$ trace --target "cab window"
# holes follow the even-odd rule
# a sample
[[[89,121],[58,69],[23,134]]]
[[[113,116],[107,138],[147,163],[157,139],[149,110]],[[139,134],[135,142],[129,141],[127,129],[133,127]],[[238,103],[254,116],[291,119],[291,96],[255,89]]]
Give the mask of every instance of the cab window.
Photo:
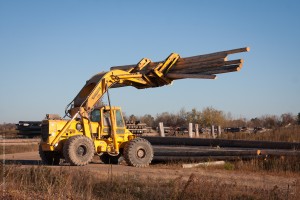
[[[116,110],[116,119],[117,127],[124,127],[125,126],[124,123],[120,110]]]
[[[103,114],[104,126],[109,126],[110,128],[111,124],[110,115],[110,111],[104,110]]]
[[[91,118],[90,116],[92,122],[100,122],[100,110],[96,109],[98,110],[93,110],[91,114]]]

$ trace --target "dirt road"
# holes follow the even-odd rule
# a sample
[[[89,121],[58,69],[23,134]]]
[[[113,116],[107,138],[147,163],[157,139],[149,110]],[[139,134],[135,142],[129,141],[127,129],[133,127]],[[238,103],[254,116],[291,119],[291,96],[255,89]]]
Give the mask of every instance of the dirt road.
[[[290,189],[296,185],[299,187],[300,181],[300,174],[285,174],[283,173],[279,174],[262,172],[253,172],[245,171],[204,168],[183,169],[179,164],[170,165],[162,164],[163,163],[153,164],[147,168],[136,168],[123,165],[109,165],[101,164],[99,160],[95,157],[92,163],[86,166],[81,167],[73,166],[61,166],[75,169],[81,168],[80,169],[92,171],[101,176],[108,176],[108,174],[119,175],[131,175],[148,178],[148,177],[162,179],[174,179],[180,177],[187,181],[191,174],[194,174],[199,179],[203,178],[212,180],[216,179],[225,183],[256,188],[260,188],[271,189],[277,187],[283,190]],[[26,153],[21,153],[1,155],[1,159],[6,166],[15,163],[20,164],[20,167],[28,167],[40,165],[40,160],[38,152],[28,152]],[[54,168],[60,166],[50,166]]]

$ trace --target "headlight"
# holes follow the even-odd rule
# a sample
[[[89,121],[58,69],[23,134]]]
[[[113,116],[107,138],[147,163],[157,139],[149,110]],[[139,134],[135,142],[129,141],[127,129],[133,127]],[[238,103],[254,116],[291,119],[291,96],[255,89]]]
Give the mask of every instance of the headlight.
[[[81,123],[77,123],[76,126],[76,128],[79,132],[82,128],[82,127]]]

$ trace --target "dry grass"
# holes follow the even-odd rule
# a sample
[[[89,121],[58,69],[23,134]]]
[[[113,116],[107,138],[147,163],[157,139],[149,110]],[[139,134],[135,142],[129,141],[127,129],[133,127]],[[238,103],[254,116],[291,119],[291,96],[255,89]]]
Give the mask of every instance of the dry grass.
[[[20,142],[20,145],[0,145],[0,155],[5,154],[21,153],[26,152],[38,151],[38,144],[21,144]]]
[[[196,199],[260,199],[297,199],[300,194],[300,182],[295,182],[294,185],[288,186],[287,189],[281,189],[276,186],[270,189],[240,186],[233,182],[225,183],[218,179],[210,179],[191,174],[187,181],[180,177],[172,180],[167,180],[148,178],[147,179],[132,175],[120,176],[116,176],[109,174],[105,177],[100,177],[96,174],[85,170],[77,170],[59,167],[60,168],[50,168],[42,166],[27,168],[22,168],[18,166],[1,166],[2,181],[1,185],[3,193],[3,199],[118,199],[122,198],[129,199]]]
[[[267,199],[273,200],[282,199],[298,199],[300,195],[300,179],[291,185],[287,185],[285,189],[275,186],[272,188],[266,187],[242,186],[231,180],[213,179],[199,175],[191,174],[188,180],[181,177],[174,179],[155,179],[150,177],[144,178],[130,174],[123,176],[116,176],[110,173],[105,176],[100,176],[95,173],[83,168],[77,169],[66,167],[54,167],[52,168],[43,166],[25,167],[14,165],[1,165],[0,170],[1,174],[0,191],[3,191],[2,195],[2,199],[117,199],[124,198],[129,200],[134,199],[207,199],[242,200]],[[216,169],[237,171],[241,173],[253,172],[258,174],[269,173],[283,175],[288,174],[288,176],[299,175],[300,169],[300,157],[276,157],[278,158],[256,159],[245,161],[228,162],[222,167]],[[243,139],[300,142],[300,126],[275,130],[270,132],[247,135],[243,133],[228,135],[229,139]],[[38,147],[36,143],[32,145],[14,146],[5,146],[5,153],[13,153],[29,151],[37,151]],[[165,163],[167,169],[180,167],[180,163]],[[4,153],[4,147],[0,145],[0,154]],[[155,167],[162,168],[164,164],[159,164]]]
[[[241,160],[235,161],[225,162],[225,165],[215,166],[210,166],[208,167],[204,166],[200,166],[196,168],[201,168],[207,170],[213,170],[217,169],[222,170],[238,171],[243,173],[254,172],[274,174],[292,174],[300,175],[300,157],[294,156],[290,156],[286,157],[283,156],[279,157],[272,157],[260,158],[248,160]],[[186,161],[182,161],[172,161],[156,163],[150,167],[159,169],[163,168],[170,169],[181,169],[183,164],[188,162]],[[198,163],[200,162],[190,161],[187,163]]]
[[[14,138],[18,137],[18,131],[16,130],[7,130],[3,131],[0,131],[0,138],[4,138],[9,139],[10,138]]]
[[[290,126],[292,127],[280,128],[260,133],[246,133],[242,132],[238,133],[226,133],[222,134],[221,138],[226,139],[235,139],[252,140],[277,141],[296,142],[300,142],[300,126]]]
[[[240,161],[234,162],[232,163],[234,171],[235,170],[245,171],[250,171],[259,172],[264,171],[276,173],[295,173],[300,174],[300,158],[295,156],[291,156],[289,157],[272,157],[264,159],[254,159],[246,161]]]

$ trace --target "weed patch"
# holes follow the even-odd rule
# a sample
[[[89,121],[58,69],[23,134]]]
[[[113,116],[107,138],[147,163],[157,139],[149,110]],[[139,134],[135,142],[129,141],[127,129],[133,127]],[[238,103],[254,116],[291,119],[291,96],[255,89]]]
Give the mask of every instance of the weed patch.
[[[38,144],[23,144],[25,145],[19,144],[21,145],[13,145],[5,146],[0,145],[0,155],[5,154],[21,153],[26,152],[38,151]]]
[[[151,178],[143,178],[134,175],[116,176],[111,174],[106,177],[100,177],[96,174],[82,169],[58,168],[50,168],[43,166],[39,166],[28,168],[22,168],[16,165],[10,166],[1,166],[1,170],[2,180],[1,185],[3,193],[3,199],[28,199],[32,198],[39,199],[117,199],[124,198],[129,200],[138,199],[209,199],[280,199],[297,199],[300,194],[300,183],[299,181],[287,190],[283,190],[277,187],[269,189],[259,188],[255,188],[237,185],[236,183],[225,183],[218,179],[210,179],[206,177],[200,177],[192,173],[187,181],[181,177],[170,180],[157,179]]]

